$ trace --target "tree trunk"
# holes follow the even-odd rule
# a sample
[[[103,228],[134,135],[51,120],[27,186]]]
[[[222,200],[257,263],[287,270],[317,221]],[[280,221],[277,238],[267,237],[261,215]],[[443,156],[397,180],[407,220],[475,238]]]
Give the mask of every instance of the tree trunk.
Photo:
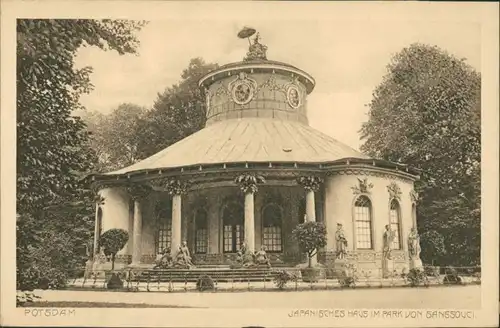
[[[114,270],[115,256],[115,254],[112,254],[111,257],[112,264],[112,268],[111,268],[113,272]]]
[[[312,255],[310,254],[308,254],[308,267],[311,268],[312,266]]]

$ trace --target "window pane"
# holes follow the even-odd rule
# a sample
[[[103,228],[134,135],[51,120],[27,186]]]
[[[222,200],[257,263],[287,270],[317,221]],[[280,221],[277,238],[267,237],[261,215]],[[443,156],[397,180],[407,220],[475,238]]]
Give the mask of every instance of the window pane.
[[[372,249],[372,244],[371,209],[371,205],[370,201],[367,197],[361,196],[356,200],[355,205],[354,213],[355,217],[356,237],[356,247],[359,249]]]
[[[401,249],[400,232],[400,228],[399,203],[394,200],[391,202],[390,217],[391,229],[394,233],[394,237],[395,236],[393,241],[392,248],[397,250]]]
[[[156,250],[157,254],[158,253],[163,250],[171,247],[171,233],[172,235],[171,226],[171,218],[170,216],[171,212],[168,208],[168,210],[163,210],[159,213],[158,218],[157,227]]]
[[[207,253],[208,244],[207,215],[206,211],[200,208],[195,215],[195,253]]]
[[[281,212],[281,208],[274,204],[265,206],[263,214],[263,226],[262,243],[266,248],[267,251],[272,252],[282,252],[282,236],[281,227],[282,221]]]

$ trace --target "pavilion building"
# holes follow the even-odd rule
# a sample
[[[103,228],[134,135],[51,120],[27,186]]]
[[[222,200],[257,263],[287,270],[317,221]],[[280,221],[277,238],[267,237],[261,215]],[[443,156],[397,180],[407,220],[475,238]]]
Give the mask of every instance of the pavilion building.
[[[242,241],[253,251],[264,245],[273,265],[293,266],[305,260],[291,234],[296,225],[306,220],[322,221],[327,227],[327,246],[318,253],[317,260],[326,265],[332,265],[337,258],[335,237],[338,223],[342,224],[347,241],[347,258],[363,268],[376,270],[382,266],[383,236],[386,224],[394,231],[392,254],[394,265],[400,269],[410,267],[407,240],[411,228],[416,226],[416,196],[414,184],[419,172],[405,165],[371,158],[310,127],[307,114],[307,98],[316,85],[313,77],[299,68],[266,58],[266,47],[255,38],[244,61],[222,66],[203,77],[198,84],[206,93],[206,127],[152,156],[120,170],[91,176],[92,183],[105,202],[97,205],[94,250],[94,262],[99,265],[98,239],[104,231],[119,227],[129,232],[129,241],[117,257],[117,265],[151,266],[158,252],[169,247],[174,254],[182,241],[187,241],[195,265],[226,265],[233,261]]]

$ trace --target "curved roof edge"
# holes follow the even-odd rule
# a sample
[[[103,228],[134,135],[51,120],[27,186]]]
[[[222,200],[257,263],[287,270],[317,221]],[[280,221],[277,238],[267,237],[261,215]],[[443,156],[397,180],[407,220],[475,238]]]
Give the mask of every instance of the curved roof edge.
[[[283,62],[267,60],[253,60],[249,61],[244,61],[232,63],[221,66],[201,77],[198,83],[199,87],[201,87],[209,80],[214,81],[227,76],[226,74],[234,71],[253,70],[260,70],[278,72],[283,72],[302,77],[305,86],[308,94],[311,93],[314,88],[316,83],[314,78],[306,72],[296,67]]]
[[[397,176],[399,175],[413,181],[419,180],[422,170],[403,164],[377,159],[347,158],[337,160],[328,162],[309,163],[291,162],[242,162],[226,164],[203,164],[187,166],[149,169],[120,174],[89,174],[81,180],[92,182],[115,182],[119,183],[131,179],[147,179],[156,175],[161,176],[163,175],[172,177],[183,176],[190,176],[198,174],[216,173],[238,171],[252,171],[265,170],[271,172],[278,172],[283,169],[289,170],[292,169],[298,173],[309,170],[315,170],[319,173],[324,173],[341,169],[350,169],[379,170],[381,169]]]

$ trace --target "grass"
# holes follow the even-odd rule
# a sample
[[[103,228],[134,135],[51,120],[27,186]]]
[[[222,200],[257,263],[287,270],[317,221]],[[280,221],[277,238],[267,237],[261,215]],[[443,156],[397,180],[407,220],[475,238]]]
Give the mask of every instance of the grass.
[[[40,308],[44,307],[55,308],[195,308],[193,307],[184,306],[168,305],[163,305],[140,303],[119,303],[97,302],[90,302],[68,301],[56,301],[52,302],[48,301],[41,301],[39,302],[30,302],[23,305],[20,307],[33,307]]]

